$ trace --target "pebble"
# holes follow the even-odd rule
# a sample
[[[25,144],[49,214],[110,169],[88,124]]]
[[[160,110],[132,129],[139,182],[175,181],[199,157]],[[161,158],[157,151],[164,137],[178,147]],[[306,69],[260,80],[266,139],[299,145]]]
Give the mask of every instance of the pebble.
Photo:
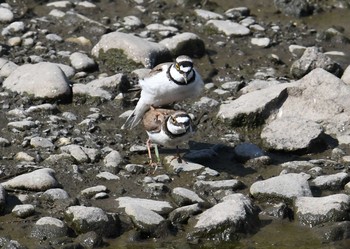
[[[139,198],[125,197],[120,197],[115,200],[119,203],[119,208],[124,208],[128,206],[140,206],[144,208],[155,212],[159,214],[167,214],[173,210],[173,208],[169,202],[165,201],[160,201],[148,199]]]
[[[188,189],[180,187],[177,187],[172,190],[171,195],[175,202],[178,206],[183,206],[190,205],[196,203],[204,203],[204,200],[201,198],[194,192]]]
[[[235,22],[233,22],[229,20],[210,20],[205,24],[208,26],[212,25],[215,28],[219,31],[224,33],[227,36],[245,36],[250,34],[250,29],[242,25]]]
[[[71,54],[69,58],[72,66],[75,69],[78,71],[82,71],[91,70],[95,68],[97,66],[94,60],[90,58],[86,54],[78,52],[75,52]]]
[[[52,188],[47,190],[41,195],[51,201],[60,200],[68,199],[69,198],[69,194],[64,190],[59,188]]]
[[[100,173],[95,176],[99,179],[112,180],[120,180],[120,177],[116,175],[109,172],[100,172]]]
[[[252,44],[260,47],[267,47],[269,46],[271,42],[269,38],[265,37],[261,38],[252,38],[251,41]]]
[[[107,187],[103,185],[99,185],[97,186],[91,187],[84,189],[80,192],[81,195],[87,197],[87,198],[91,198],[97,194],[102,192],[106,192],[107,191]]]
[[[329,175],[323,175],[319,176],[312,180],[312,183],[317,187],[321,189],[334,190],[339,190],[343,189],[344,185],[350,181],[350,177],[349,177],[348,173],[342,172],[338,173]]]
[[[13,21],[14,17],[14,16],[13,12],[9,9],[8,8],[0,7],[0,22],[3,23],[8,23]]]
[[[204,19],[204,20],[219,19],[219,20],[224,19],[223,15],[210,11],[202,9],[195,9],[194,11],[197,16]]]
[[[65,223],[62,221],[56,218],[52,217],[41,217],[35,224],[32,230],[31,236],[41,240],[44,239],[49,239],[62,237],[67,235],[68,229]]]
[[[12,210],[12,214],[16,216],[17,217],[22,218],[26,218],[34,214],[35,210],[35,207],[33,205],[29,204],[23,204],[21,205],[16,205]]]

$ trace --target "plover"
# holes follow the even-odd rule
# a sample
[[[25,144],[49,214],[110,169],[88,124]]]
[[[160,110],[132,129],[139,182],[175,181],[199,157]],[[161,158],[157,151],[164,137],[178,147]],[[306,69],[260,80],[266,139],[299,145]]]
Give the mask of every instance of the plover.
[[[154,164],[151,153],[151,143],[153,143],[155,147],[155,152],[157,159],[158,163],[160,163],[160,159],[157,145],[161,145],[167,147],[176,147],[177,151],[177,158],[181,160],[178,150],[178,145],[186,141],[194,134],[195,128],[191,118],[186,112],[182,111],[178,111],[170,109],[161,109],[163,108],[156,109],[152,107],[149,111],[147,111],[143,117],[143,124],[146,131],[148,135],[147,146],[150,163],[152,165]]]
[[[176,58],[175,63],[166,63],[160,64],[151,70],[148,76],[138,82],[141,88],[141,93],[140,98],[135,108],[122,127],[122,129],[135,127],[142,119],[145,112],[150,109],[151,106],[155,107],[159,107],[183,100],[189,98],[195,97],[199,95],[203,89],[204,85],[203,81],[200,75],[194,67],[192,59],[184,54]]]

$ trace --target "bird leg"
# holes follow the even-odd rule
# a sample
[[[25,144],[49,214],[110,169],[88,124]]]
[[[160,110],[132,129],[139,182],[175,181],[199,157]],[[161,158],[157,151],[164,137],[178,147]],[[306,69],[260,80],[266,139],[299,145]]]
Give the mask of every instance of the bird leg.
[[[149,164],[150,166],[155,168],[153,172],[154,175],[154,173],[157,169],[158,168],[158,164],[160,164],[160,158],[158,148],[156,144],[154,145],[155,147],[155,151],[156,157],[158,162],[157,163],[153,161],[152,157],[151,148],[151,142],[149,138],[146,143],[148,152],[149,160]]]
[[[178,163],[184,163],[182,162],[188,163],[184,160],[183,160],[181,156],[179,151],[179,147],[177,145],[176,147],[176,156],[173,156],[173,157],[170,162],[176,159]]]

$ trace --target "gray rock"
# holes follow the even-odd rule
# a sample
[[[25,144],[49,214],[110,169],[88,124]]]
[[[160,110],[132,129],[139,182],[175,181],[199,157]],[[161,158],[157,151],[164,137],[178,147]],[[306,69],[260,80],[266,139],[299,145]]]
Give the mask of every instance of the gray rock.
[[[6,139],[2,137],[0,137],[0,147],[6,147],[11,145],[11,143]]]
[[[6,204],[6,191],[4,187],[0,184],[0,214],[2,213],[5,208]]]
[[[84,189],[80,192],[81,195],[88,198],[92,198],[93,197],[97,194],[102,192],[106,192],[107,191],[107,187],[103,185],[96,185],[98,186],[91,187]]]
[[[176,173],[177,172],[183,171],[185,172],[192,171],[196,171],[200,170],[204,168],[204,166],[200,164],[191,162],[187,162],[181,161],[183,162],[179,163],[178,160],[174,159],[173,156],[168,156],[170,157],[166,157],[165,159],[170,165]]]
[[[111,93],[101,88],[95,87],[85,84],[79,83],[75,83],[77,84],[74,84],[72,89],[74,97],[75,96],[83,96],[100,98],[106,100],[111,100],[113,96],[112,95]]]
[[[220,105],[220,104],[217,100],[204,96],[200,98],[200,100],[193,103],[193,107],[196,109],[201,110],[207,109],[206,110],[215,108],[216,107]]]
[[[200,214],[196,217],[197,221],[194,227],[194,231],[191,235],[191,237],[198,238],[214,239],[220,241],[238,240],[240,234],[247,234],[255,231],[260,223],[258,216],[258,210],[254,205],[250,199],[242,194],[236,193],[225,197],[222,203],[217,204]]]
[[[338,173],[329,175],[323,175],[319,176],[312,180],[312,183],[317,187],[324,190],[339,190],[343,189],[344,185],[348,183],[350,180],[348,173],[342,172]]]
[[[265,119],[269,116],[272,111],[276,109],[279,104],[284,101],[287,96],[287,87],[291,85],[288,84],[282,84],[274,86],[268,88],[257,91],[254,91],[244,95],[240,96],[238,99],[229,101],[220,105],[219,111],[217,117],[235,126],[239,126],[248,125],[255,126],[263,123]]]
[[[237,157],[241,159],[242,160],[247,160],[263,156],[265,155],[264,151],[256,145],[251,143],[242,143],[235,146],[234,151]]]
[[[228,18],[236,20],[242,17],[248,16],[250,13],[250,12],[249,8],[245,7],[234,7],[236,8],[231,8],[226,11],[225,12],[225,16],[229,17]]]
[[[318,148],[320,148],[320,144],[322,144],[323,129],[321,125],[313,121],[309,120],[304,120],[299,117],[290,117],[281,119],[277,119],[270,123],[266,125],[263,129],[261,133],[261,137],[264,141],[264,145],[269,149],[277,150],[292,151],[312,151]],[[286,132],[286,130],[290,131],[292,132]]]
[[[30,139],[30,145],[34,147],[35,148],[54,148],[54,145],[49,139],[41,137],[34,137]]]
[[[127,81],[126,75],[122,73],[120,73],[107,77],[100,78],[87,83],[88,86],[95,88],[109,89],[114,90],[121,84],[122,84]]]
[[[195,182],[193,188],[197,191],[204,192],[202,191],[209,192],[213,192],[219,190],[236,190],[242,187],[243,187],[243,183],[240,181],[235,179],[231,179],[229,180],[225,180],[207,181],[201,180]]]
[[[342,75],[341,79],[345,84],[350,85],[350,64],[344,71],[343,75]]]
[[[14,35],[14,34],[22,32],[25,30],[25,26],[24,22],[20,21],[16,21],[14,22],[13,22],[4,28],[3,29],[1,33],[4,36]]]
[[[205,24],[208,26],[212,26],[219,31],[224,33],[227,36],[245,36],[250,34],[250,29],[242,25],[235,22],[233,22],[229,20],[210,20]]]
[[[60,147],[60,149],[63,153],[67,153],[71,155],[76,161],[80,163],[89,162],[93,162],[97,160],[100,156],[100,152],[96,149],[88,148],[73,144],[69,145],[68,145]]]
[[[75,52],[71,54],[69,58],[72,66],[77,70],[80,71],[86,71],[94,69],[97,66],[94,60],[90,58],[86,54],[78,52]]]
[[[175,202],[178,206],[183,206],[192,204],[197,203],[204,203],[204,200],[201,198],[194,192],[188,189],[180,187],[177,187],[172,190],[171,195]]]
[[[42,196],[51,201],[60,200],[68,199],[69,198],[69,194],[64,190],[59,188],[53,188],[45,191],[42,195]]]
[[[200,37],[193,33],[187,32],[186,32],[174,36],[170,38],[163,39],[158,43],[163,45],[169,50],[173,57],[176,57],[180,55],[187,55],[191,57],[200,57],[204,55],[205,51],[205,45],[203,41]]]
[[[125,165],[125,170],[130,173],[137,174],[141,173],[145,171],[145,167],[143,165],[137,164],[129,164]]]
[[[93,56],[98,57],[101,49],[104,53],[111,49],[118,49],[122,50],[127,57],[129,59],[142,64],[146,67],[151,68],[160,63],[166,61],[170,59],[170,55],[168,49],[163,45],[147,41],[143,39],[130,34],[123,33],[119,32],[113,32],[102,36],[101,40],[94,46],[91,52]]]
[[[296,173],[303,172],[304,172],[316,166],[312,163],[308,161],[289,161],[291,162],[286,162],[281,164],[280,166],[284,169],[287,169],[289,173],[290,172]]]
[[[24,93],[31,95],[35,98],[54,99],[60,99],[69,98],[72,94],[68,79],[61,69],[56,65],[52,63],[46,62],[42,62],[37,64],[26,64],[19,67],[13,71],[9,77],[5,79],[3,83],[3,87],[9,90],[23,94]]]
[[[290,71],[294,78],[299,79],[306,75],[314,69],[321,68],[339,77],[343,72],[343,70],[339,64],[335,62],[329,57],[321,52],[319,48],[315,47],[309,47],[305,49],[305,50],[301,58],[295,61],[291,66]]]
[[[95,176],[99,179],[110,180],[120,180],[120,177],[109,172],[101,172]]]
[[[139,198],[125,197],[120,197],[115,200],[119,203],[119,208],[124,208],[131,205],[137,205],[160,214],[167,214],[173,210],[173,208],[169,202],[165,201],[160,201],[148,199]]]
[[[55,111],[58,111],[57,106],[52,104],[47,103],[45,104],[38,105],[34,106],[31,106],[27,109],[25,111],[26,114],[36,113],[38,112],[45,113],[43,112],[50,113],[51,113]]]
[[[343,221],[339,222],[333,222],[325,223],[320,226],[313,227],[313,233],[315,233],[321,239],[323,243],[328,243],[336,241],[345,240],[349,239],[350,237],[350,232],[349,234],[350,228],[350,221]]]
[[[125,27],[126,25],[126,28],[130,29],[139,28],[137,27],[142,27],[143,25],[142,21],[136,16],[126,16],[124,17],[123,18],[123,23]]]
[[[252,184],[250,188],[250,194],[256,198],[260,199],[269,200],[282,200],[290,202],[296,197],[307,196],[307,197],[312,196],[311,190],[308,182],[309,176],[305,174],[289,173],[291,174],[286,174],[274,177],[264,180],[258,181]]]
[[[192,217],[202,212],[202,209],[200,208],[198,203],[196,203],[194,204],[185,206],[174,209],[169,215],[169,220],[174,224],[179,224],[186,223],[190,217]]]
[[[83,234],[80,234],[76,239],[77,242],[79,242],[79,245],[83,247],[83,248],[90,249],[101,247],[103,245],[103,241],[102,236],[93,231],[88,232]]]
[[[118,151],[113,150],[108,154],[107,154],[103,160],[104,164],[104,170],[106,171],[114,174],[119,172],[119,167],[120,167],[123,160],[122,156],[121,155]]]
[[[194,11],[197,16],[204,19],[205,20],[217,19],[219,20],[224,19],[223,15],[210,11],[202,9],[195,9]]]
[[[275,7],[280,11],[286,15],[297,17],[301,17],[310,15],[312,13],[312,9],[307,0],[295,0],[291,1],[287,0],[274,0]]]
[[[0,7],[0,21],[1,23],[5,23],[13,21],[14,17],[14,16],[13,12],[9,9],[8,8]]]
[[[35,210],[35,207],[31,204],[24,204],[20,205],[16,205],[12,210],[12,214],[17,217],[21,218],[25,218],[30,216],[34,214]]]
[[[19,66],[14,63],[3,58],[0,58],[0,76],[7,78],[10,74],[18,68],[18,67]]]
[[[25,131],[30,129],[33,128],[37,127],[37,124],[33,121],[28,120],[24,120],[22,121],[18,121],[10,122],[6,125],[10,128],[13,128],[21,131]]]
[[[48,34],[45,36],[48,41],[55,42],[62,42],[63,40],[64,39],[60,36],[56,34]]]
[[[343,194],[335,194],[330,196],[320,197],[299,197],[296,199],[294,204],[295,208],[295,215],[297,219],[301,224],[309,226],[314,226],[328,222],[342,221],[350,219],[348,211],[350,207],[350,196]]]
[[[268,47],[270,45],[271,41],[269,38],[265,37],[260,37],[262,38],[258,37],[260,38],[252,38],[251,40],[251,44],[261,47]]]
[[[118,233],[118,222],[115,218],[108,214],[100,208],[96,207],[74,206],[70,206],[65,213],[65,220],[69,226],[78,234],[86,233],[87,232],[94,231],[98,234],[108,237],[112,236]]]
[[[288,48],[291,54],[295,57],[300,58],[303,54],[305,52],[306,48],[305,46],[291,44]]]
[[[56,218],[52,217],[41,217],[35,224],[32,230],[31,235],[31,236],[41,240],[44,239],[50,239],[62,237],[67,235],[68,229],[65,223],[62,221]]]
[[[44,191],[48,189],[57,187],[59,184],[55,178],[54,173],[55,175],[55,170],[48,168],[42,168],[44,169],[39,169],[29,173],[22,174],[0,184],[6,189],[21,189],[35,191]]]

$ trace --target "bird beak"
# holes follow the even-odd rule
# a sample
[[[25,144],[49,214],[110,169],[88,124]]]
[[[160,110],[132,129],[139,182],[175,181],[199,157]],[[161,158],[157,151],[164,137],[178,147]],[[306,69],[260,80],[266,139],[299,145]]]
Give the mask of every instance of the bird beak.
[[[188,83],[188,73],[183,73],[183,77],[186,84]]]

